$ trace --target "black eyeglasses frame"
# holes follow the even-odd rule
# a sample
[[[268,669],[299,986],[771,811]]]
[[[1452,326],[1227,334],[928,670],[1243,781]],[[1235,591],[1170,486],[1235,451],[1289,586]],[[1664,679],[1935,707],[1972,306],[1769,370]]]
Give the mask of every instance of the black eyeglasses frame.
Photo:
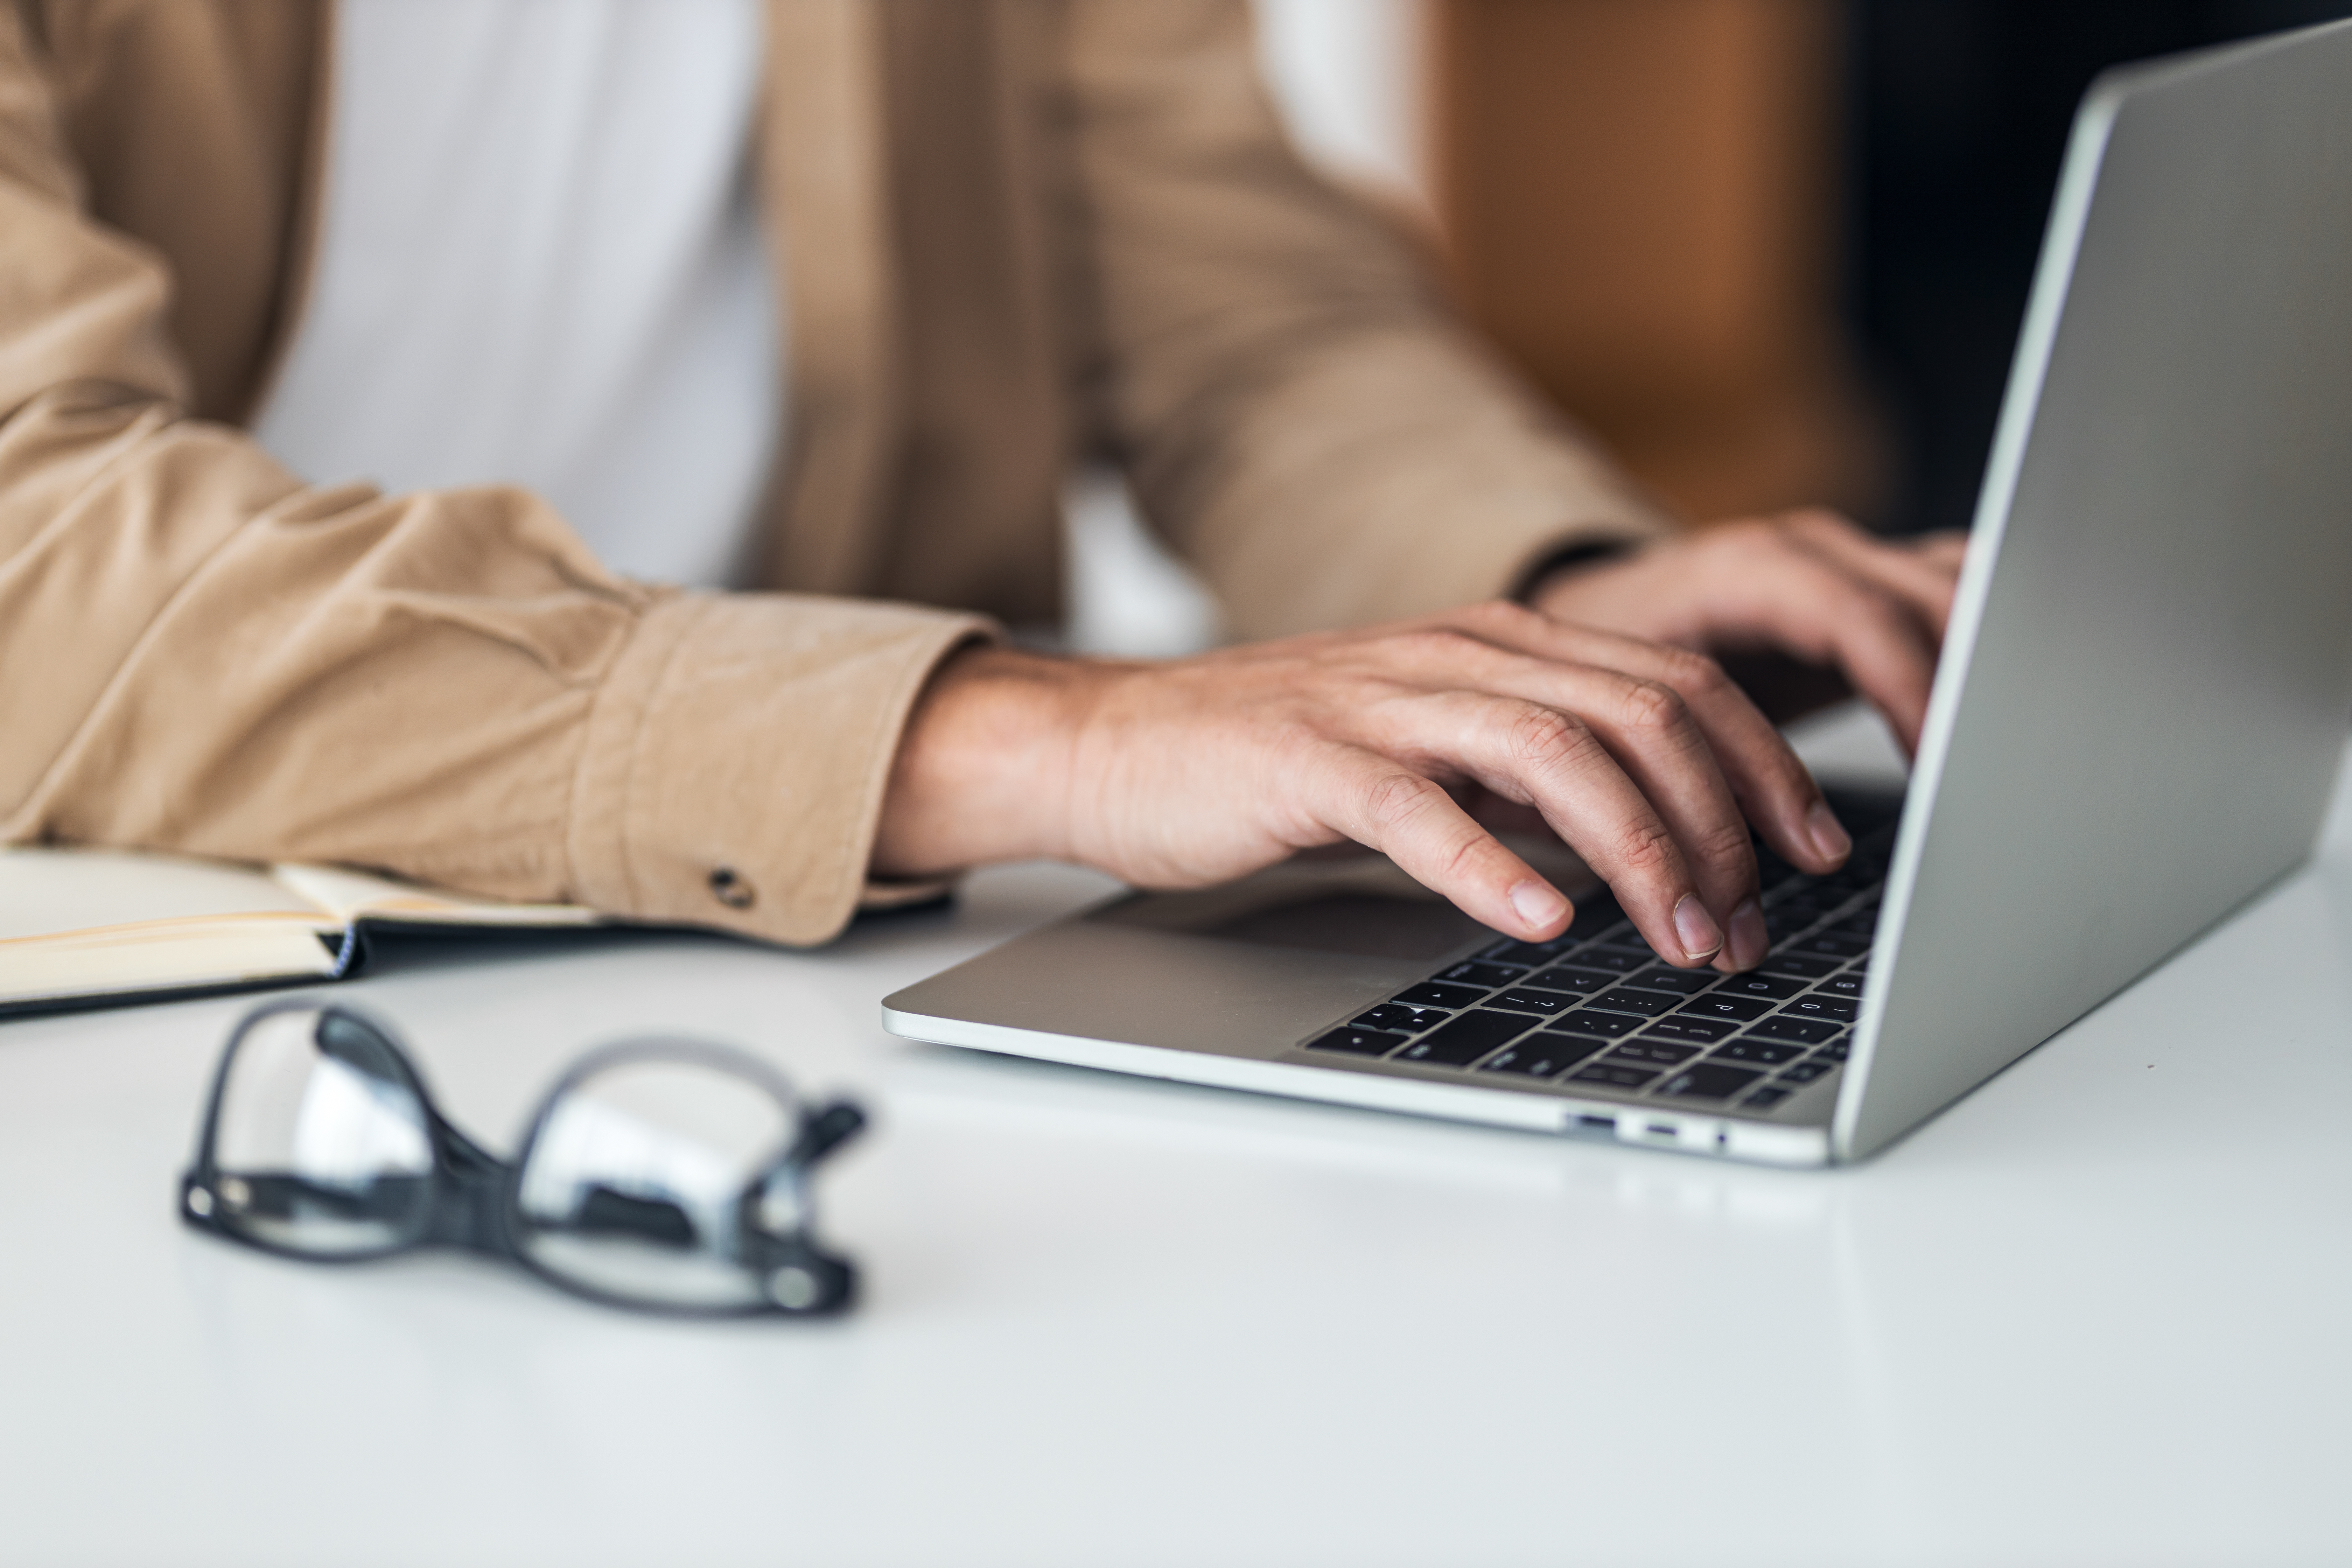
[[[586,1052],[550,1086],[529,1121],[515,1160],[508,1163],[487,1151],[443,1115],[396,1033],[365,1011],[343,1002],[297,996],[273,1000],[242,1016],[213,1074],[194,1158],[181,1178],[178,1211],[184,1222],[208,1234],[278,1257],[311,1264],[361,1264],[433,1247],[448,1247],[510,1261],[551,1286],[604,1306],[672,1318],[820,1317],[841,1314],[856,1303],[857,1279],[855,1264],[815,1241],[807,1184],[814,1166],[865,1128],[865,1112],[847,1099],[803,1107],[786,1079],[769,1065],[740,1050],[690,1038],[655,1037],[618,1041]],[[690,1062],[749,1079],[801,1114],[794,1140],[748,1184],[746,1197],[782,1178],[793,1188],[797,1218],[788,1228],[770,1230],[749,1224],[750,1203],[738,1205],[745,1219],[734,1237],[742,1267],[766,1287],[753,1301],[718,1305],[665,1302],[617,1295],[550,1269],[518,1247],[520,1175],[553,1110],[579,1083],[616,1063],[635,1060]],[[385,1049],[386,1063],[423,1109],[432,1164],[428,1198],[407,1234],[381,1247],[326,1254],[282,1245],[236,1226],[222,1213],[217,1142],[220,1110],[236,1054],[256,1025],[273,1014],[335,1014],[371,1033]]]

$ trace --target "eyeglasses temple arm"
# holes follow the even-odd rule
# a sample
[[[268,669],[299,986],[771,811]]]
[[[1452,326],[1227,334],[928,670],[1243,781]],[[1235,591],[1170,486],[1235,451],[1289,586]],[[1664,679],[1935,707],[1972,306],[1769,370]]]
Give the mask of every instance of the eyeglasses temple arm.
[[[805,1169],[814,1165],[865,1128],[867,1121],[862,1110],[849,1101],[836,1101],[811,1114],[803,1123],[799,1135],[782,1161],[782,1165]]]

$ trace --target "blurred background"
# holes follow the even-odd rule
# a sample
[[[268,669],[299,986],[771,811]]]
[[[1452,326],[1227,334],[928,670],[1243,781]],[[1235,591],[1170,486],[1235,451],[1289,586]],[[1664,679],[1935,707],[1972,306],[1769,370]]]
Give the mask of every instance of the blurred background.
[[[1968,524],[2074,104],[2106,66],[2352,14],[2352,0],[1256,0],[1265,75],[1303,152],[1431,246],[1471,318],[1545,395],[1598,435],[1633,473],[1693,521],[1826,502],[1888,533]],[[1171,654],[1214,639],[1214,610],[1133,526],[1115,482],[1089,475],[1073,487],[1073,642],[1106,651]]]

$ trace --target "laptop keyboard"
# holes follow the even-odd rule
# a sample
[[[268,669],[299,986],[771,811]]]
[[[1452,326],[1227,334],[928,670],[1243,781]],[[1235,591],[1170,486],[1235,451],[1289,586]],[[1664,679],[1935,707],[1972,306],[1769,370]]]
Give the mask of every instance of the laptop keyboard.
[[[1840,813],[1856,835],[1848,865],[1829,877],[1809,877],[1758,847],[1770,953],[1755,971],[1734,975],[1671,967],[1659,960],[1605,891],[1581,901],[1570,931],[1549,942],[1531,943],[1504,939],[1403,990],[1339,1027],[1305,1043],[1308,1050],[1454,1070],[1472,1080],[1486,1075],[1625,1097],[1769,1110],[1801,1089],[1837,1073],[1848,1056],[1850,1030],[1868,983],[1871,948],[1895,822],[1895,806],[1840,800]]]

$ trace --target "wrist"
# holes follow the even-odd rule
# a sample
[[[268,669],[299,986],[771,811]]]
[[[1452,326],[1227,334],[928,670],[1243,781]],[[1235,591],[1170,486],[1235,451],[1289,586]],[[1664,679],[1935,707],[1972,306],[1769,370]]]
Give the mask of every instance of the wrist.
[[[1032,858],[1066,858],[1072,752],[1103,673],[1088,664],[994,647],[978,647],[953,656],[940,667],[911,712],[895,756],[872,854],[872,872],[889,879],[945,875],[982,864]]]
[[[1562,595],[1573,585],[1600,569],[1617,563],[1638,552],[1643,546],[1635,541],[1615,539],[1580,542],[1546,555],[1525,574],[1522,590],[1512,597],[1534,609],[1549,613],[1549,602]]]

